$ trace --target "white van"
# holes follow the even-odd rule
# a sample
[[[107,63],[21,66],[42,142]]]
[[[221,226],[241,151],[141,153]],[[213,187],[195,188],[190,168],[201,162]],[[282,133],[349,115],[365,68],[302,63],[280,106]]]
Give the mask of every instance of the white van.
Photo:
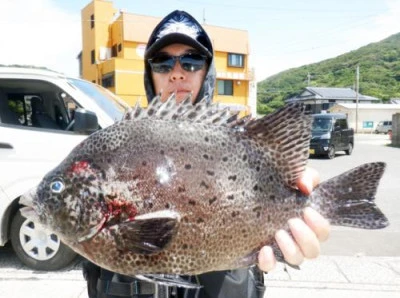
[[[18,202],[20,196],[39,183],[43,176],[60,162],[73,148],[93,131],[106,127],[121,119],[129,107],[110,92],[102,87],[87,81],[74,78],[70,78],[58,73],[42,69],[11,67],[0,67],[0,246],[4,245],[10,240],[13,248],[21,261],[33,269],[44,270],[54,270],[62,268],[68,264],[75,258],[76,254],[61,242],[56,235],[49,233],[22,216],[19,211],[20,206]]]
[[[377,125],[376,130],[375,128],[375,133],[380,134],[378,133],[382,133],[386,134],[392,131],[392,121],[380,121]]]

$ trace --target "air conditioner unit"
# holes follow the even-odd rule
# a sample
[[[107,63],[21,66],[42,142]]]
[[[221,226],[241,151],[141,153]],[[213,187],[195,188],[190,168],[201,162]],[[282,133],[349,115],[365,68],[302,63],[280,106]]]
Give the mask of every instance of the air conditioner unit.
[[[111,58],[111,48],[104,47],[100,47],[99,52],[99,60],[107,60]]]

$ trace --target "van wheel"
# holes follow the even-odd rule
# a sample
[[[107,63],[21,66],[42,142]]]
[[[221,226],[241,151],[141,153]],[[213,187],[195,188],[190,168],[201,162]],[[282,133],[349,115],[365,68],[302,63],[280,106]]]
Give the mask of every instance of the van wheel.
[[[327,158],[328,157],[330,159],[336,158],[335,157],[335,150],[334,146],[331,145],[328,150]]]
[[[61,269],[70,264],[77,255],[76,253],[60,241],[60,240],[56,235],[49,232],[39,225],[21,215],[20,211],[17,211],[11,223],[10,237],[12,246],[17,256],[24,264],[33,269],[49,271]]]
[[[353,144],[351,143],[349,143],[347,151],[346,149],[345,152],[347,155],[351,155],[353,150]]]

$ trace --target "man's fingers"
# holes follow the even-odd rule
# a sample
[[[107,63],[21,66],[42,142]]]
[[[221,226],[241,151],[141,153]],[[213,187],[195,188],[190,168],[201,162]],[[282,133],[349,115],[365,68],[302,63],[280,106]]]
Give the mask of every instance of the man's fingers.
[[[292,234],[294,238],[304,257],[309,259],[316,258],[320,253],[320,246],[319,241],[316,235],[310,227],[302,220],[298,218],[293,218],[288,221],[289,227]]]
[[[315,234],[318,239],[318,240],[322,242],[327,240],[329,236],[331,227],[329,223],[323,216],[313,209],[309,207],[308,207],[304,209],[304,220],[305,222],[308,226]]]
[[[305,195],[309,195],[315,187],[319,184],[320,180],[320,176],[318,172],[314,169],[309,167],[306,167],[303,173],[299,179],[298,178],[297,185],[298,189]]]
[[[291,236],[284,230],[280,230],[276,232],[275,237],[276,242],[277,241],[278,245],[284,256],[284,259],[290,264],[295,265],[299,265],[303,262],[304,258],[302,252]]]
[[[268,272],[272,270],[276,265],[276,259],[273,252],[272,248],[269,246],[264,246],[260,251],[258,257],[258,265],[261,271]]]

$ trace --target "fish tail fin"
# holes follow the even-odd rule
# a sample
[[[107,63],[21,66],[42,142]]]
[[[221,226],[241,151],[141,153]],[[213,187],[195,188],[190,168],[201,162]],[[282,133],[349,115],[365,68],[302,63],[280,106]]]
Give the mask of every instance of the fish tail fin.
[[[311,206],[318,211],[329,220],[332,225],[347,226],[368,229],[380,229],[389,225],[388,219],[377,206],[374,201],[378,185],[385,169],[386,164],[382,162],[367,163],[328,180],[322,183],[310,194]]]

